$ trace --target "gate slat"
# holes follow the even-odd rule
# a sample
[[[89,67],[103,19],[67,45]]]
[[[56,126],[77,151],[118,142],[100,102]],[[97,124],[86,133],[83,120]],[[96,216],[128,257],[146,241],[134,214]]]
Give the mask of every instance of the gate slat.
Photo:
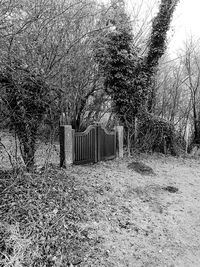
[[[99,125],[95,126],[90,126],[83,132],[75,132],[74,135],[74,163],[77,164],[81,164],[93,162],[93,163],[102,160],[113,159],[116,155],[116,133],[115,131],[109,132],[105,129],[103,128]]]
[[[95,138],[95,126],[89,126],[86,130],[86,131],[79,133],[81,132],[75,132],[74,135],[75,142],[74,143],[75,158],[74,163],[77,164],[82,164],[86,163],[95,162],[95,158],[94,143],[93,145]]]

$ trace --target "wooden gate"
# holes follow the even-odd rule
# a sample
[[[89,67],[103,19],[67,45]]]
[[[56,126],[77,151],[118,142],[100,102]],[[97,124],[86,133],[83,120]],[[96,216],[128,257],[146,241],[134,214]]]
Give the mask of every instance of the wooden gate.
[[[98,148],[98,161],[112,159],[116,157],[116,131],[113,131],[109,132],[105,129],[100,126],[97,126],[97,130]]]
[[[74,132],[73,137],[73,163],[75,164],[79,164],[94,163],[99,161],[104,160],[112,159],[116,157],[116,131],[114,130],[110,132],[109,132],[100,125],[93,125],[95,126],[90,126],[83,132]]]
[[[74,132],[73,137],[73,162],[76,164],[81,164],[97,162],[97,130],[95,126],[90,126],[83,132]]]

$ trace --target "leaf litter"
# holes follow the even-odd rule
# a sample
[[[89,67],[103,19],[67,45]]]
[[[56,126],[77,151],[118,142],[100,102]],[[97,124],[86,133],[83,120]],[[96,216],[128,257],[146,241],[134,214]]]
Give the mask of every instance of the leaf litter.
[[[2,266],[75,266],[85,267],[100,266],[138,267],[149,266],[174,266],[178,267],[199,266],[200,252],[200,227],[199,223],[200,183],[199,179],[200,169],[196,160],[167,157],[142,155],[138,158],[128,158],[98,163],[94,165],[76,166],[69,167],[65,170],[52,166],[47,173],[34,174],[30,175],[25,174],[14,177],[6,172],[1,172],[0,187],[1,197],[0,210],[1,214],[0,237],[1,262]],[[132,171],[128,166],[134,162],[140,162],[152,168],[156,175],[149,175]],[[176,194],[171,194],[172,189],[177,187]]]

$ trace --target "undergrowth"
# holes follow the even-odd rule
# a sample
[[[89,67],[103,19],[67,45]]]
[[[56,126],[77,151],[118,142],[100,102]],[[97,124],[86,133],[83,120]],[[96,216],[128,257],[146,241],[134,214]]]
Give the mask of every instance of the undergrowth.
[[[67,176],[63,170],[52,168],[45,174],[30,174],[26,173],[22,174],[14,175],[10,172],[0,171],[0,245],[0,267],[10,267],[33,266],[37,267],[66,266],[79,266],[93,253],[92,250],[97,242],[87,236],[87,232],[82,230],[80,226],[82,221],[87,221],[87,216],[88,210],[87,199],[88,191],[82,189],[78,182],[72,177]]]

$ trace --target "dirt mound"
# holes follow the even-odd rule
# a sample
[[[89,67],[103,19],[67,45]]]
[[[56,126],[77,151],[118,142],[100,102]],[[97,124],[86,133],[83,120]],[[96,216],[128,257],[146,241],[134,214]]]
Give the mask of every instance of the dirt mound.
[[[148,175],[153,175],[155,174],[152,168],[145,164],[141,162],[133,162],[127,165],[129,166],[126,166],[130,169],[132,169],[137,172],[141,174]]]
[[[176,193],[178,190],[178,188],[173,186],[165,186],[167,187],[163,187],[163,190],[167,191],[171,193]]]

